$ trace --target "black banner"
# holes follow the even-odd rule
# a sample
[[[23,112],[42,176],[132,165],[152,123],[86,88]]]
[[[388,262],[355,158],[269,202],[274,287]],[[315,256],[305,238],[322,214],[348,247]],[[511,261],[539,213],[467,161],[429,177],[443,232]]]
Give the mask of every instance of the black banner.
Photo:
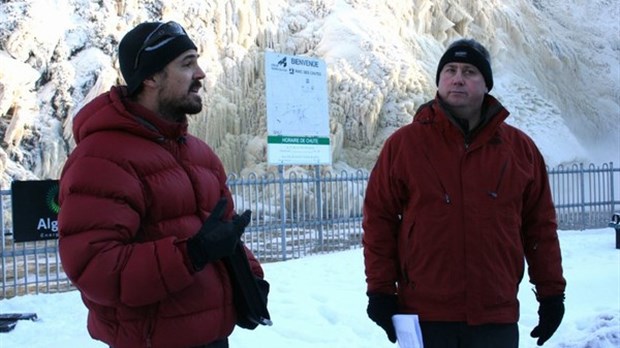
[[[58,195],[59,185],[58,180],[44,180],[40,181],[13,181],[11,185],[12,209],[13,222],[14,242],[23,242],[56,239],[58,238],[58,229],[57,218],[60,207],[58,203]]]

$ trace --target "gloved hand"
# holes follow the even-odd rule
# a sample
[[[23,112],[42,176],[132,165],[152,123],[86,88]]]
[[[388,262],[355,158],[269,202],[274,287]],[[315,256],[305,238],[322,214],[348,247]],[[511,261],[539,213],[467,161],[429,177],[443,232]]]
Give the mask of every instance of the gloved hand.
[[[233,223],[240,229],[239,237],[240,236],[244,233],[245,229],[249,224],[251,220],[251,210],[246,210],[241,215],[235,214],[232,219]]]
[[[222,198],[217,204],[198,232],[186,242],[188,254],[195,271],[200,271],[208,263],[233,254],[236,246],[247,225],[250,223],[251,211],[247,210],[241,215],[235,216],[232,221],[221,221],[227,202],[226,198]]]
[[[396,343],[397,338],[394,326],[392,320],[392,316],[397,313],[398,306],[397,301],[397,295],[379,294],[368,293],[369,301],[367,309],[367,313],[370,319],[374,321],[378,325],[385,330],[389,340],[393,343]]]
[[[564,303],[564,294],[560,295],[539,299],[539,308],[538,312],[539,316],[539,323],[532,331],[530,335],[534,338],[538,338],[537,343],[538,346],[542,346],[555,332],[561,323],[565,310]]]

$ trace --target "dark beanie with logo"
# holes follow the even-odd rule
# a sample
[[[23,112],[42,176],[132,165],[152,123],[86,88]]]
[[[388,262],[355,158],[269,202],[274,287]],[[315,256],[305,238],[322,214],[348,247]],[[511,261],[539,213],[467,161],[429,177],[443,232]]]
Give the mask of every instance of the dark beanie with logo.
[[[440,59],[436,74],[436,84],[439,85],[440,74],[444,66],[449,63],[455,62],[472,64],[480,71],[484,78],[487,89],[490,91],[493,86],[493,79],[491,67],[489,60],[479,51],[470,45],[460,44],[449,48]]]
[[[151,50],[143,50],[139,52],[147,37],[161,25],[161,22],[146,22],[140,24],[126,34],[122,39],[119,44],[118,52],[120,69],[127,85],[128,93],[132,96],[139,88],[143,80],[162,70],[165,66],[184,52],[191,49],[197,49],[196,46],[187,35],[182,35],[175,37],[161,46]],[[135,59],[140,52],[140,55],[137,66],[134,70]]]

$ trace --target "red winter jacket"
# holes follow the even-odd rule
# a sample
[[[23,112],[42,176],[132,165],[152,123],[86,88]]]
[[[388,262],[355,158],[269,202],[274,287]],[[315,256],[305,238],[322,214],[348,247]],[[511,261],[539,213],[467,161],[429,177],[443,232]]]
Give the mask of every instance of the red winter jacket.
[[[230,280],[222,262],[209,263],[202,271],[194,273],[187,255],[185,241],[197,232],[221,196],[228,198],[227,218],[234,214],[231,195],[226,185],[225,171],[219,159],[206,143],[186,133],[188,124],[167,122],[145,108],[124,98],[122,87],[113,87],[111,91],[100,96],[85,106],[73,120],[74,137],[77,145],[64,166],[60,181],[59,248],[64,270],[69,278],[81,292],[83,300],[89,310],[88,329],[91,336],[116,348],[163,347],[167,348],[196,346],[229,336],[236,322]],[[248,250],[254,273],[262,277],[262,268]]]
[[[398,294],[400,312],[419,314],[422,321],[462,321],[473,325],[485,323],[515,323],[519,317],[517,293],[527,259],[530,281],[535,285],[539,297],[563,294],[565,288],[555,214],[544,161],[533,141],[521,131],[505,123],[508,113],[498,101],[487,95],[485,100],[486,124],[469,140],[444,111],[437,98],[419,109],[413,123],[400,128],[386,141],[369,179],[363,211],[363,240],[368,293]]]

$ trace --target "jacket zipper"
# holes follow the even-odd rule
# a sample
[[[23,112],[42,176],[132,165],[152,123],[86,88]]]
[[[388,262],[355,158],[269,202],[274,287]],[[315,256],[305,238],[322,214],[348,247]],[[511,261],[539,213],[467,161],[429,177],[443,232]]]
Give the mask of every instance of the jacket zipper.
[[[429,164],[430,167],[433,171],[442,191],[443,191],[443,199],[446,204],[450,204],[451,203],[451,199],[442,181],[439,176],[437,171],[432,164],[432,163],[426,152],[424,152],[424,155]]]
[[[494,199],[498,197],[498,194],[499,188],[503,180],[503,177],[507,166],[507,162],[504,162],[504,163],[501,168],[500,171],[497,183],[494,191],[488,191],[487,194],[493,198],[495,198]]]
[[[146,330],[146,346],[147,348],[151,348],[152,346],[152,333],[153,327],[152,323],[153,319],[152,317],[148,319],[148,321],[147,326],[145,332]]]
[[[152,308],[148,311],[147,324],[146,322],[145,333],[146,348],[151,348],[152,346],[152,335],[155,325],[158,309],[159,305],[157,304]]]

